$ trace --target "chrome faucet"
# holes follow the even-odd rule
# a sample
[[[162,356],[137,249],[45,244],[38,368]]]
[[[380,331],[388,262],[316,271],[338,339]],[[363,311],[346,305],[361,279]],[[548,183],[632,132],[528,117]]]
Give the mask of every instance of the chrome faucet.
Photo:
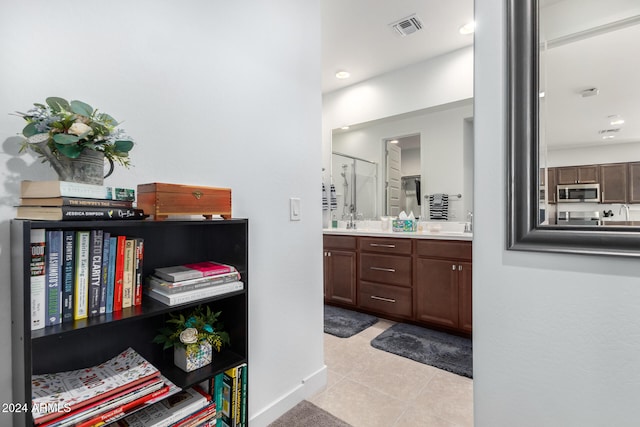
[[[356,229],[356,223],[354,219],[354,214],[352,213],[349,214],[349,219],[346,226],[347,229]]]
[[[627,204],[623,204],[620,206],[619,215],[620,215],[624,208],[625,214],[625,221],[629,221],[630,214],[629,213],[629,207]]]

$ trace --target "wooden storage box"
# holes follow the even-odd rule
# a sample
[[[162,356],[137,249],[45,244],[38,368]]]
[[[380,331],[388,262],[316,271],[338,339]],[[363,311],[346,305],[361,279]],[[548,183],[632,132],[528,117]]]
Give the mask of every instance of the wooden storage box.
[[[159,183],[137,185],[137,207],[143,210],[146,214],[153,215],[155,220],[164,220],[170,215],[201,215],[210,220],[213,215],[219,215],[226,219],[230,219],[232,214],[231,201],[231,189],[173,184]]]

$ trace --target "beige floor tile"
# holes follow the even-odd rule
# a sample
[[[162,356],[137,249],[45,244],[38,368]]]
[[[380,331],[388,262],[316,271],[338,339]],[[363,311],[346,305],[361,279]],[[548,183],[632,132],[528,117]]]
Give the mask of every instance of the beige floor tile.
[[[473,382],[471,379],[444,371],[439,371],[428,383],[414,401],[413,407],[419,410],[426,415],[437,417],[453,423],[458,426],[473,426]]]
[[[432,415],[428,411],[420,407],[411,406],[402,414],[396,422],[393,427],[460,427],[459,425]]]
[[[325,363],[328,368],[339,374],[346,375],[353,375],[368,369],[376,362],[374,355],[376,350],[368,344],[366,340],[358,337],[352,337],[350,338],[343,338],[340,343],[332,342],[325,346]]]
[[[355,427],[392,427],[396,421],[406,409],[407,403],[349,379],[345,378],[330,389],[313,397],[313,403]]]
[[[370,341],[376,337],[387,329],[391,326],[396,323],[392,321],[384,319],[380,319],[377,323],[366,329],[358,334],[357,335]]]

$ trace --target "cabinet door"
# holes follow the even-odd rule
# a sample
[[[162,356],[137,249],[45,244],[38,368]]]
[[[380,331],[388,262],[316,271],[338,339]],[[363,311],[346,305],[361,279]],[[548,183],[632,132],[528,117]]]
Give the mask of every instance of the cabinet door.
[[[557,168],[549,168],[547,172],[547,199],[548,203],[556,203],[557,193]]]
[[[629,163],[629,203],[640,203],[640,162]]]
[[[578,183],[582,184],[585,183],[599,183],[599,165],[589,165],[587,166],[579,166],[577,169]]]
[[[557,184],[576,184],[578,181],[578,171],[577,167],[557,167]]]
[[[326,267],[325,270],[325,298],[329,301],[335,301],[343,304],[356,305],[356,253],[351,251],[329,250],[325,252]]]
[[[459,298],[458,275],[458,262],[446,260],[440,260],[425,258],[416,258],[416,283],[414,283],[414,299],[416,320],[454,328],[458,327]]]
[[[460,294],[459,303],[459,327],[466,332],[472,332],[472,263],[463,262],[459,264],[458,274],[459,272],[459,290]]]
[[[626,163],[620,164],[606,164],[600,166],[600,179],[602,196],[601,201],[603,203],[627,203],[628,198],[627,193],[627,169],[628,167]]]

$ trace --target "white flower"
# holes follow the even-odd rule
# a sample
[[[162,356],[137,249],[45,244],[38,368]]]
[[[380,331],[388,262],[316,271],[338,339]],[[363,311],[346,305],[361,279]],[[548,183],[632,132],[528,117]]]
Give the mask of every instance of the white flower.
[[[198,333],[197,329],[193,328],[188,328],[181,332],[179,337],[181,342],[186,345],[189,344],[193,344],[197,342],[198,338]]]
[[[92,132],[92,128],[89,126],[85,124],[80,122],[77,122],[72,124],[68,131],[69,134],[73,134],[79,136],[87,133]]]

